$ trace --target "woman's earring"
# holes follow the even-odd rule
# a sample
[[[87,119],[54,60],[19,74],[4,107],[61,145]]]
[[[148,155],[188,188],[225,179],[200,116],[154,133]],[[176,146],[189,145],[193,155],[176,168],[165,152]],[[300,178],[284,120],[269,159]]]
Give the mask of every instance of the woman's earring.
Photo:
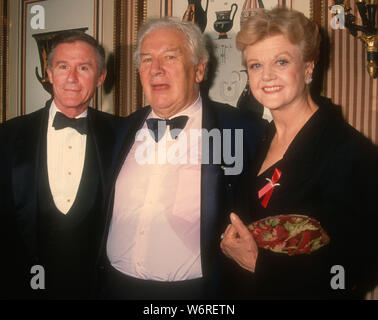
[[[305,82],[308,86],[312,81],[313,80],[312,77],[310,77],[306,79]]]

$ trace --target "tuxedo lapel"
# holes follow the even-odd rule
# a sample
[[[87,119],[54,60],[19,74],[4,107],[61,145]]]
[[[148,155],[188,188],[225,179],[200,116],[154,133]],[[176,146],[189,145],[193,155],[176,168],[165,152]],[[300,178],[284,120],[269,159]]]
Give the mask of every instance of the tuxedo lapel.
[[[104,119],[102,113],[100,116],[97,111],[93,110],[92,108],[88,108],[88,133],[93,139],[94,144],[100,172],[99,171],[101,182],[102,190],[102,194],[106,194],[107,189],[109,180],[109,176],[111,172],[112,165],[113,147],[115,143],[115,139],[112,130],[115,130],[109,126],[107,119]]]
[[[123,129],[117,137],[121,140],[116,144],[121,146],[118,155],[116,156],[116,160],[115,171],[113,175],[113,189],[115,184],[116,180],[125,160],[133,145],[135,141],[135,136],[137,132],[143,125],[148,115],[151,111],[151,107],[145,107],[138,112],[134,114],[134,116],[129,118],[129,120]]]
[[[219,239],[217,235],[217,223],[219,220],[218,216],[221,214],[222,206],[222,185],[223,171],[220,164],[215,164],[210,160],[209,164],[202,163],[201,168],[201,236],[201,258],[202,268],[204,276],[208,276],[211,262],[215,260],[211,258],[214,256],[214,246]],[[218,127],[217,118],[217,114],[207,105],[203,102],[202,113],[202,129],[209,131]],[[204,155],[208,153],[210,159],[213,153],[213,145],[209,142],[209,148],[204,150],[205,143],[202,139],[202,159],[204,159]]]
[[[14,193],[14,197],[16,212],[16,220],[21,234],[30,253],[33,255],[36,248],[36,219],[38,192],[38,173],[40,158],[41,146],[42,138],[46,136],[49,108],[47,107],[33,115],[27,123],[21,128],[15,141],[13,157],[12,162],[13,166],[12,171],[13,172],[12,181]]]

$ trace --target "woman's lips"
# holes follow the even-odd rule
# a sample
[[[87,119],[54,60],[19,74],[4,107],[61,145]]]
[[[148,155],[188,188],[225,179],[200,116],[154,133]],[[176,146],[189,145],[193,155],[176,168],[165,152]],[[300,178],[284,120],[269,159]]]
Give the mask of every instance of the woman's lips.
[[[264,92],[269,94],[276,93],[282,90],[283,87],[281,86],[265,86],[267,87],[263,87],[262,89]]]

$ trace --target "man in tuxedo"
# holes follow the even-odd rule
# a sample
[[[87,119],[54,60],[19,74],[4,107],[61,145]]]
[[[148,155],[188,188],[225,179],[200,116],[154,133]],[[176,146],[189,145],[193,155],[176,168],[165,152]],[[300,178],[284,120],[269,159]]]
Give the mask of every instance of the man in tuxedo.
[[[243,115],[240,110],[227,105],[214,102],[200,95],[199,86],[205,75],[208,54],[204,37],[194,24],[168,19],[156,19],[148,21],[140,30],[135,57],[143,89],[150,106],[145,107],[129,116],[123,132],[118,138],[123,141],[116,163],[108,209],[107,226],[108,231],[103,240],[104,259],[100,265],[103,276],[101,297],[108,299],[192,299],[213,298],[220,282],[220,235],[227,222],[227,202],[232,201],[232,184],[243,169],[243,165],[252,159],[261,134],[261,126]]]
[[[104,195],[107,176],[110,169],[115,137],[114,132],[117,118],[113,116],[88,107],[97,87],[101,86],[106,76],[104,48],[93,38],[83,32],[71,31],[59,34],[54,40],[48,60],[48,76],[53,88],[53,99],[47,102],[45,107],[35,112],[7,121],[2,125],[0,133],[1,158],[0,197],[2,224],[1,240],[2,252],[1,274],[3,278],[0,288],[1,295],[5,298],[23,298],[84,299],[91,296],[94,267],[104,226]]]

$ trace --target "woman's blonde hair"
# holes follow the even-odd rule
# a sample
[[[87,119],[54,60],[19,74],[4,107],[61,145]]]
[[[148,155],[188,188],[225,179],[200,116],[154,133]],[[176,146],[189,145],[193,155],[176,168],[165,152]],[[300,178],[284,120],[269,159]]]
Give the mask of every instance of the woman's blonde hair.
[[[320,41],[321,39],[317,25],[298,11],[281,8],[276,8],[271,10],[264,10],[251,17],[245,22],[243,24],[236,38],[236,45],[237,49],[243,52],[247,46],[252,45],[269,37],[277,35],[284,35],[293,45],[298,45],[301,51],[304,62],[318,61]]]

